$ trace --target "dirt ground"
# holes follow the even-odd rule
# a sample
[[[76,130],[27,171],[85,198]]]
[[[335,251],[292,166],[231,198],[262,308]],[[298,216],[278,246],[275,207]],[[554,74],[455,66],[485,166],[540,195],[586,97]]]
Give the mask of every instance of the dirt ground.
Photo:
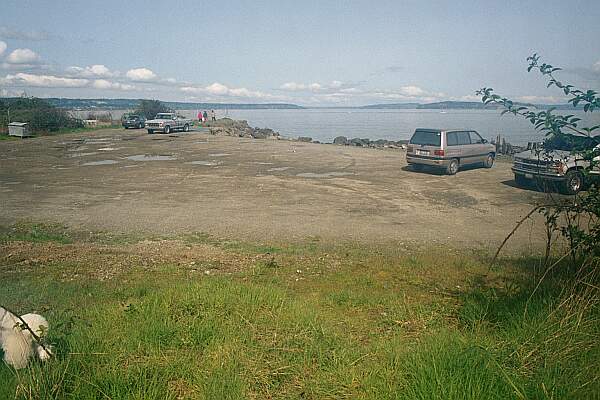
[[[443,243],[473,247],[495,247],[544,194],[514,187],[509,163],[497,162],[492,169],[474,168],[460,171],[455,177],[429,172],[418,173],[407,169],[404,151],[314,144],[282,140],[260,140],[215,136],[200,132],[149,136],[144,130],[108,130],[13,141],[0,141],[0,224],[7,225],[23,220],[60,222],[75,229],[164,234],[195,232],[255,242],[300,242],[308,240],[395,243]],[[531,238],[537,226],[526,224],[515,241],[520,248],[540,245]]]

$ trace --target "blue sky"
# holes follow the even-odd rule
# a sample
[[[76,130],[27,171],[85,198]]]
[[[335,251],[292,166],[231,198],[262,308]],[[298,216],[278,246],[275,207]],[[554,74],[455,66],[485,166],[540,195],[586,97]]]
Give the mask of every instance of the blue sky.
[[[561,78],[586,87],[598,89],[600,81],[600,1],[310,1],[165,1],[2,0],[0,19],[0,95],[7,96],[23,93],[36,96],[150,98],[166,100],[232,102],[285,102],[319,106],[451,100],[475,100],[474,91],[483,86],[492,86],[499,92],[519,100],[548,103],[561,101],[560,92],[546,88],[542,78],[526,71],[526,57],[534,52],[540,53],[545,61],[564,67]]]

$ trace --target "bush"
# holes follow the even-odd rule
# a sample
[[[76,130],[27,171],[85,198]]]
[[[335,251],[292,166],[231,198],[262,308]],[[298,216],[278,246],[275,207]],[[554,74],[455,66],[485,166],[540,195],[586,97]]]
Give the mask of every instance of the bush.
[[[110,112],[103,113],[99,113],[89,112],[87,116],[87,119],[92,120],[96,120],[102,122],[107,122],[112,123],[112,116]]]
[[[146,119],[153,119],[158,113],[167,112],[171,111],[166,105],[158,100],[141,100],[138,106],[135,111],[135,114],[143,115]]]
[[[0,100],[0,127],[6,131],[9,122],[7,117],[10,111],[10,121],[26,122],[30,124],[30,128],[34,131],[53,132],[63,128],[78,128],[83,126],[82,121],[71,116],[66,110],[58,108],[52,105],[45,100],[33,97],[29,98],[15,98]]]

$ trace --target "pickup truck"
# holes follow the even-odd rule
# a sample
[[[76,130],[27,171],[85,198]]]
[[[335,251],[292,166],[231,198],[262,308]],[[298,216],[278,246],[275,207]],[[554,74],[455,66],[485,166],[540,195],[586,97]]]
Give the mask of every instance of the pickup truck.
[[[177,130],[181,130],[187,133],[192,125],[192,119],[187,119],[174,113],[158,113],[154,119],[146,121],[145,126],[149,134],[153,134],[155,132],[160,132],[169,133]]]
[[[539,147],[515,154],[512,168],[516,184],[520,186],[524,186],[530,181],[535,181],[543,184],[552,183],[556,183],[560,192],[564,194],[572,195],[577,193],[582,190],[591,179],[596,179],[600,178],[600,156],[594,157],[592,162],[584,158],[583,152],[573,152],[562,150],[555,150],[549,151]],[[600,152],[600,144],[593,147],[596,155]]]

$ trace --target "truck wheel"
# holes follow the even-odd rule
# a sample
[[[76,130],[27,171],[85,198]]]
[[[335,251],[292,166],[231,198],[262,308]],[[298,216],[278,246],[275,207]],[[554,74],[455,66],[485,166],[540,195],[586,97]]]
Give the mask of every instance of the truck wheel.
[[[521,187],[528,186],[529,181],[522,175],[518,174],[514,174],[514,180],[516,184],[516,185]]]
[[[141,129],[145,126],[144,125],[143,123],[139,123],[138,128]]]
[[[569,195],[573,195],[578,193],[582,189],[584,185],[584,179],[583,175],[580,171],[576,170],[570,170],[565,175],[565,180],[561,183],[560,188],[561,193]]]
[[[453,159],[449,162],[451,163],[446,167],[446,173],[449,175],[455,175],[458,171],[459,167],[459,163],[457,159]]]
[[[170,126],[166,125],[168,126],[165,126],[164,131],[165,134],[169,134],[171,131]]]
[[[188,132],[189,130],[189,125],[187,124],[185,124],[183,128],[184,133],[185,132]]]
[[[147,130],[148,134],[152,134],[155,132],[151,129],[149,129]]]
[[[489,153],[484,163],[484,167],[489,169],[490,168],[493,166],[495,158],[493,154],[491,153]]]

